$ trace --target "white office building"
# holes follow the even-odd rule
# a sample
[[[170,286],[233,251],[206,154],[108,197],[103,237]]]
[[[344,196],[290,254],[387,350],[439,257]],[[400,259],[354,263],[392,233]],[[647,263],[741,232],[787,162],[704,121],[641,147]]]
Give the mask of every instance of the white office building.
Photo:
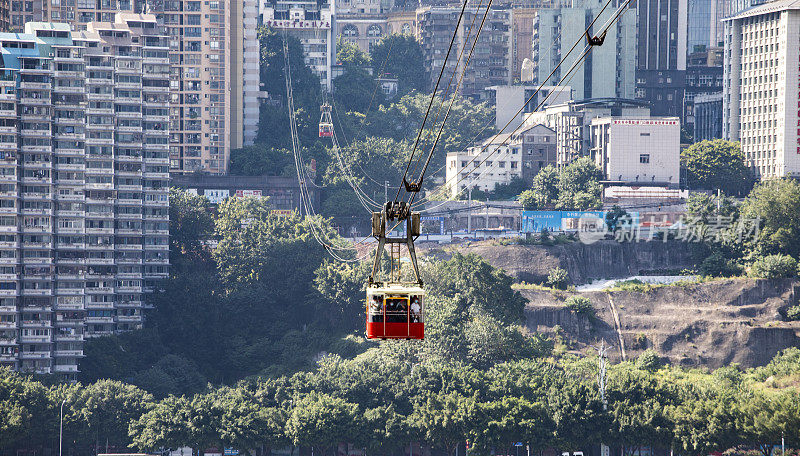
[[[513,178],[522,178],[522,163],[521,144],[517,141],[512,140],[511,134],[501,134],[489,138],[481,144],[468,148],[466,152],[451,152],[447,154],[446,173],[446,181],[448,185],[448,193],[450,197],[457,198],[464,195],[471,189],[478,189],[484,191],[493,191],[496,185],[509,183]]]
[[[723,69],[723,138],[740,142],[747,164],[758,178],[766,179],[800,175],[800,94],[798,84],[798,70],[800,66],[800,0],[780,0],[749,8],[725,20],[724,62]]]
[[[668,187],[675,187],[679,185],[680,163],[680,123],[678,117],[649,117],[645,118],[631,117],[604,117],[593,119],[590,125],[592,144],[590,156],[602,171],[606,181],[613,184],[642,185],[656,185]]]

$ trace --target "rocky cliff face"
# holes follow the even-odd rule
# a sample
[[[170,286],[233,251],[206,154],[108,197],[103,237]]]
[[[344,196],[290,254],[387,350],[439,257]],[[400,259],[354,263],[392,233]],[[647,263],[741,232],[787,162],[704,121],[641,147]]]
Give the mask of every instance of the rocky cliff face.
[[[746,367],[766,364],[779,350],[800,344],[800,322],[784,322],[781,314],[788,307],[797,304],[796,291],[798,284],[790,280],[776,280],[728,279],[692,285],[659,287],[647,292],[633,292],[621,291],[580,293],[591,300],[597,314],[596,321],[581,317],[564,308],[563,303],[571,293],[530,290],[520,290],[529,302],[525,312],[528,328],[533,331],[554,332],[561,328],[563,336],[570,341],[570,348],[583,351],[604,341],[615,348],[610,355],[619,360],[624,352],[627,359],[635,358],[642,350],[652,348],[676,365],[717,367],[731,363],[738,363]]]
[[[610,279],[627,277],[640,274],[644,271],[690,268],[694,263],[690,249],[685,243],[667,242],[620,243],[615,241],[603,241],[592,244],[573,243],[554,246],[499,245],[491,241],[474,243],[469,246],[460,246],[453,249],[464,253],[474,253],[481,256],[494,266],[503,269],[518,281],[536,283],[545,281],[549,271],[556,267],[561,267],[569,273],[570,281],[574,284],[586,283],[596,279]],[[448,251],[438,251],[439,255],[448,256]]]

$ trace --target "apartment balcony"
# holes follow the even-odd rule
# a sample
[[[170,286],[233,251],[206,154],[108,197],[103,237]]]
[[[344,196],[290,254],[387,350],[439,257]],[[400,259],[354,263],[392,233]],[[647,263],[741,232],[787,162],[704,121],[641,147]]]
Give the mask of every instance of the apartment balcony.
[[[0,346],[13,346],[18,344],[17,338],[0,338]],[[0,360],[2,356],[8,356],[0,354]],[[16,355],[12,355],[10,356],[14,356]]]
[[[80,296],[84,295],[84,288],[56,288],[56,296]]]
[[[45,83],[35,82],[24,82],[24,81],[19,83],[19,87],[22,89],[29,89],[48,90],[52,87],[49,82]]]
[[[17,326],[16,322],[0,322],[0,329],[15,329],[18,327]]]
[[[84,340],[84,334],[70,334],[66,333],[60,334],[57,331],[53,336],[53,342],[79,342]]]
[[[20,334],[18,337],[20,343],[51,343],[51,336],[27,336]]]
[[[143,116],[141,112],[131,112],[119,111],[115,113],[118,119],[141,119]],[[117,100],[118,104],[121,101],[132,104],[141,105],[141,100]]]
[[[22,360],[25,359],[35,360],[38,359],[51,359],[51,351],[37,351],[35,352],[20,352],[17,357]],[[40,367],[35,370],[36,373],[49,373],[49,367]],[[42,370],[42,372],[39,371]]]
[[[85,164],[66,164],[57,163],[54,168],[58,171],[85,171],[86,169]]]
[[[85,152],[84,149],[61,148],[57,148],[54,153],[61,156],[84,156]]]
[[[110,101],[114,100],[114,97],[112,93],[94,93],[90,92],[88,93],[87,94],[87,100],[90,101]]]
[[[87,316],[86,321],[87,324],[113,324],[114,322],[114,317],[91,317]],[[94,331],[89,335],[96,335],[99,333]]]
[[[84,355],[83,350],[53,350],[53,357],[83,357]],[[56,365],[55,368],[62,367],[73,367],[66,365]]]
[[[86,86],[109,86],[114,84],[114,83],[113,79],[101,78],[87,78],[86,81]]]
[[[15,109],[7,110],[0,109],[0,118],[14,118],[18,115]],[[0,97],[0,101],[4,101],[1,99]]]
[[[51,101],[49,93],[47,97],[28,97],[24,96],[19,99],[19,103],[23,105],[34,106],[47,106],[51,105]]]
[[[60,334],[56,333],[53,337],[54,342],[77,342],[84,341],[84,334]]]
[[[26,208],[21,210],[21,214],[24,215],[41,215],[52,216],[53,214],[53,210],[51,209],[34,209]]]
[[[57,70],[53,72],[53,77],[56,78],[82,79],[86,78],[85,77],[85,71],[71,71]]]
[[[86,90],[86,87],[63,86],[57,86],[53,88],[53,93],[55,97],[59,94],[84,94]],[[85,103],[82,101],[75,102],[73,101],[55,101],[55,104],[73,104],[78,105]]]
[[[52,323],[48,320],[22,320],[20,323],[20,328],[36,329],[47,328],[52,328]]]
[[[77,373],[79,372],[77,364],[73,364],[65,365],[60,364],[52,366],[52,373]]]
[[[79,319],[69,319],[57,320],[55,324],[55,328],[72,328],[76,327],[83,326],[84,322],[84,317]],[[78,310],[85,310],[82,305]],[[58,309],[62,309],[62,307],[58,307]]]
[[[23,289],[20,294],[23,296],[53,296],[53,291],[50,289]]]

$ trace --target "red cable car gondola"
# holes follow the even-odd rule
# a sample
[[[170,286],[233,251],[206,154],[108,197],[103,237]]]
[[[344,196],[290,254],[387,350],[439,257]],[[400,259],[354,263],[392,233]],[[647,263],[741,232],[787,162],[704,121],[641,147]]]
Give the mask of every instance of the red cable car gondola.
[[[321,116],[319,124],[319,137],[333,137],[333,126],[331,114],[331,106],[326,103],[321,106]]]
[[[419,273],[413,241],[420,235],[420,214],[411,212],[405,202],[395,203],[387,202],[383,212],[374,212],[372,218],[372,231],[378,242],[378,246],[372,272],[366,289],[366,338],[371,339],[424,339],[424,292]],[[402,282],[400,250],[401,243],[406,245],[416,282]],[[375,281],[386,243],[390,244],[391,262],[390,281]],[[406,234],[402,237],[388,237],[387,232],[387,222],[397,225],[405,221]]]
[[[423,312],[424,300],[424,290],[419,287],[411,287],[400,284],[388,284],[384,286],[371,286],[367,288],[367,300],[368,306],[367,310],[366,333],[368,339],[424,339],[424,316]]]

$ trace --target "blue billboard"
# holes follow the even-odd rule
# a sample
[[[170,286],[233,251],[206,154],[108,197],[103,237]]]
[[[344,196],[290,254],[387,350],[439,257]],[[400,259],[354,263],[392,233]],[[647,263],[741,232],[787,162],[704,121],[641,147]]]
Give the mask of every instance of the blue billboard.
[[[522,211],[522,216],[520,232],[527,233],[538,233],[545,229],[549,231],[566,231],[584,229],[588,228],[591,229],[600,228],[601,224],[605,223],[606,211],[572,211]],[[638,212],[629,212],[630,220],[630,224],[636,226],[639,224],[639,216]],[[583,224],[583,228],[581,228],[580,220]],[[589,225],[597,225],[594,227]]]

